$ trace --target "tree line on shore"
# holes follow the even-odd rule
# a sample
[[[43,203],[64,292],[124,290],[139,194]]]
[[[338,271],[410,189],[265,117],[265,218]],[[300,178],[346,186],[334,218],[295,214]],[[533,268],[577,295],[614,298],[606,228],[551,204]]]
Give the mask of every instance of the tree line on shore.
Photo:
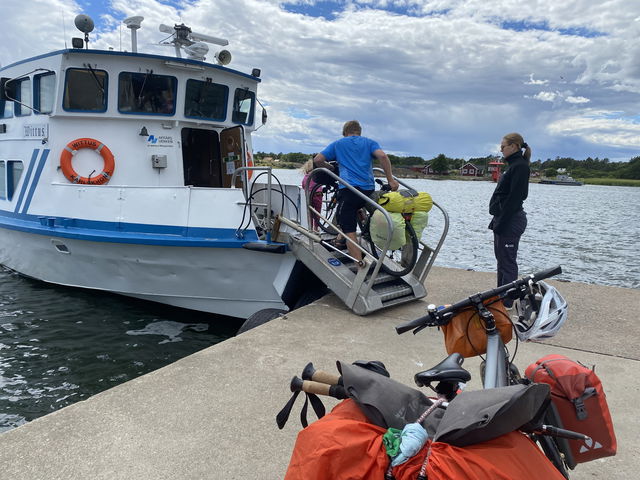
[[[554,177],[560,169],[564,169],[576,178],[615,178],[640,180],[640,156],[631,159],[627,162],[612,162],[607,158],[588,158],[581,160],[574,159],[570,157],[557,157],[553,159],[531,161],[531,170],[541,176]],[[436,173],[446,174],[451,171],[458,171],[465,163],[471,163],[486,172],[489,162],[500,160],[501,157],[491,155],[483,157],[470,158],[466,160],[461,158],[451,158],[442,153],[428,160],[418,156],[408,156],[404,157],[388,154],[393,167],[409,168],[424,167],[429,164]],[[313,156],[302,152],[280,153],[254,152],[256,161],[265,163],[274,162],[285,168],[298,168]]]

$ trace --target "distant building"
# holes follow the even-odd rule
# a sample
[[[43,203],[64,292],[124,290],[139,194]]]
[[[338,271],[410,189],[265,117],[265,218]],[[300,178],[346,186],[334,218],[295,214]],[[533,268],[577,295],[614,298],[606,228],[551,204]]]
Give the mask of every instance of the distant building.
[[[423,172],[427,175],[436,175],[437,173],[435,172],[430,164],[428,164],[423,168]]]
[[[501,175],[501,167],[505,164],[498,158],[496,158],[496,159],[488,163],[488,170],[491,174],[492,179],[495,183],[496,182],[498,181]]]
[[[460,175],[463,176],[470,176],[475,177],[484,175],[483,174],[483,169],[480,168],[473,164],[474,163],[466,162],[460,169]]]

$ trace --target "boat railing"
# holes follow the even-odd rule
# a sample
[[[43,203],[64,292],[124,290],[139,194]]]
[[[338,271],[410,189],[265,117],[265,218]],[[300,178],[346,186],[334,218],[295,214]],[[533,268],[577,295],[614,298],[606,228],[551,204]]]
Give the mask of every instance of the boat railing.
[[[273,226],[272,217],[272,180],[273,176],[272,171],[272,167],[268,166],[248,166],[244,167],[239,167],[234,170],[231,180],[231,185],[236,186],[236,179],[239,174],[244,173],[242,185],[243,194],[245,199],[245,204],[251,203],[252,207],[261,207],[265,209],[264,218],[262,222],[257,217],[256,213],[251,209],[251,215],[256,225],[263,223],[265,229],[266,241],[271,242]],[[249,172],[262,171],[267,172],[266,202],[262,203],[253,201],[251,192],[249,186]]]

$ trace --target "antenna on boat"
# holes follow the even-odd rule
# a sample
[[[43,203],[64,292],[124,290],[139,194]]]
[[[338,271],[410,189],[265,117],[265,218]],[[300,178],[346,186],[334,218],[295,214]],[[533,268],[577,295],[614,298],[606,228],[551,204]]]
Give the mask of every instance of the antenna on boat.
[[[89,38],[89,34],[94,28],[94,23],[92,19],[87,15],[81,14],[76,16],[74,22],[77,29],[84,33],[84,46],[88,49]],[[83,39],[76,38],[72,38],[72,48],[83,48]]]
[[[133,16],[125,19],[123,22],[131,31],[131,36],[132,52],[137,54],[137,30],[141,27],[141,23],[145,18],[141,16]]]
[[[228,45],[228,40],[199,33],[193,32],[190,28],[183,24],[176,24],[172,27],[164,24],[160,24],[159,30],[164,33],[172,34],[172,40],[168,42],[161,42],[165,44],[173,44],[178,58],[182,58],[181,50],[184,50],[189,59],[204,61],[209,49],[206,43],[214,44],[224,46]],[[216,62],[221,65],[227,65],[231,60],[231,53],[227,50],[221,50],[215,54]]]

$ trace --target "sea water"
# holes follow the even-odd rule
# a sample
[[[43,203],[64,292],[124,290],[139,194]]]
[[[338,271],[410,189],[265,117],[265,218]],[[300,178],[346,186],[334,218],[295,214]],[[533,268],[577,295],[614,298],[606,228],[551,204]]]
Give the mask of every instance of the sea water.
[[[124,382],[171,363],[183,357],[233,336],[241,324],[233,319],[162,306],[105,293],[60,287],[29,279],[7,270],[0,270],[0,433]],[[563,266],[562,278],[573,281],[640,289],[640,257],[637,253],[637,240],[640,235],[640,188],[593,186],[564,186],[531,184],[525,207],[528,217],[528,227],[520,243],[519,260],[522,275],[559,264]],[[486,181],[468,181],[409,179],[407,183],[418,190],[430,193],[435,201],[447,211],[450,221],[449,232],[435,263],[440,266],[487,271],[495,270],[488,203],[496,184]],[[444,217],[434,208],[422,239],[434,246],[444,225]],[[303,176],[298,171],[277,170],[276,174],[282,183],[299,184]]]

